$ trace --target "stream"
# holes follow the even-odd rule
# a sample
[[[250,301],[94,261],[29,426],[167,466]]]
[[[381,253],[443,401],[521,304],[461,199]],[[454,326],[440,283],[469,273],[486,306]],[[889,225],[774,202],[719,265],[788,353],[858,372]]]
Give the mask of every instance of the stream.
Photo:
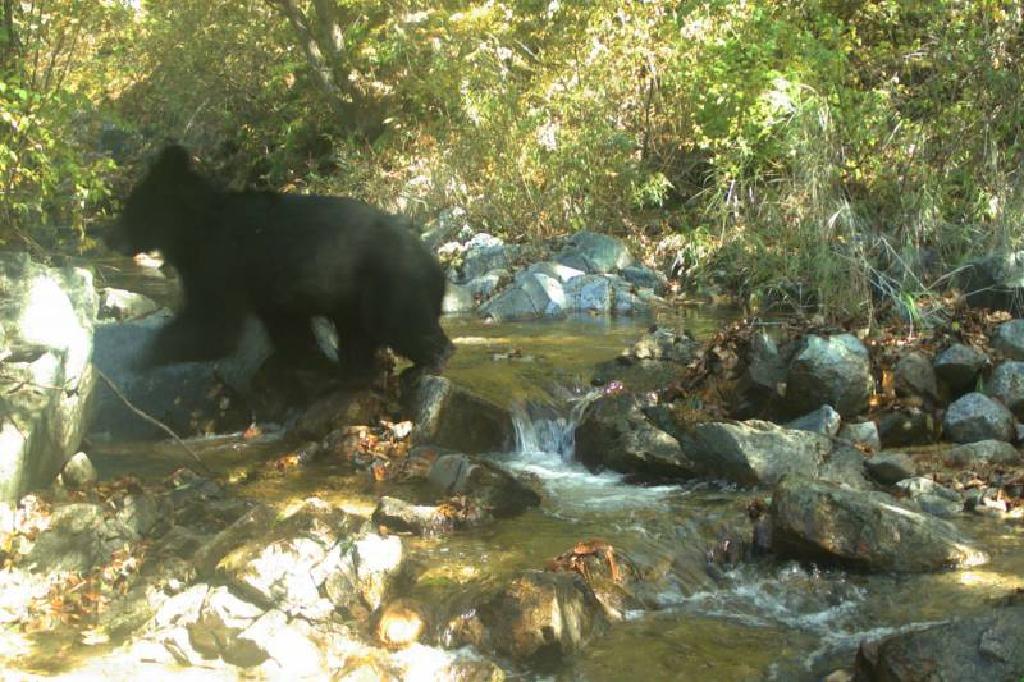
[[[612,322],[590,319],[544,323],[493,325],[453,317],[445,325],[459,348],[446,374],[456,382],[512,408],[516,420],[517,448],[490,456],[509,471],[538,480],[546,493],[541,507],[485,527],[440,538],[410,538],[410,549],[429,568],[418,577],[409,595],[431,605],[461,599],[467,590],[512,576],[518,570],[540,567],[581,540],[599,538],[633,556],[676,556],[680,546],[692,546],[691,559],[676,560],[673,584],[655,597],[659,608],[630,612],[563,669],[535,679],[600,682],[626,679],[673,680],[814,680],[849,664],[861,639],[987,610],[990,600],[1024,584],[1024,528],[993,519],[965,516],[955,522],[991,552],[992,562],[978,569],[912,576],[861,575],[765,560],[726,568],[711,584],[702,558],[703,548],[715,543],[715,527],[737,523],[753,493],[699,485],[634,486],[613,473],[591,474],[573,460],[573,430],[589,391],[588,372],[596,362],[612,358],[648,324],[638,320]],[[315,464],[290,477],[255,481],[239,486],[235,493],[282,507],[313,494],[354,513],[369,515],[377,496],[365,477]],[[187,462],[175,445],[119,443],[91,452],[102,478],[129,472],[153,481]],[[196,441],[206,461],[229,479],[259,458],[281,455],[273,439],[242,444],[236,437]],[[690,310],[658,322],[684,327],[700,338],[709,335],[724,317]]]

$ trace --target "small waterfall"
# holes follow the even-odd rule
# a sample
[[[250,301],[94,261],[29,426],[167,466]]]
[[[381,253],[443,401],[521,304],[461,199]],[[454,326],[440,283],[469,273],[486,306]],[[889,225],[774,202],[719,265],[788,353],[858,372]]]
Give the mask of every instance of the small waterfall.
[[[516,453],[521,454],[535,455],[540,454],[557,455],[558,459],[567,464],[573,462],[575,445],[575,431],[587,406],[600,393],[592,392],[572,401],[568,410],[561,410],[551,405],[527,404],[513,410],[513,419],[516,437]]]

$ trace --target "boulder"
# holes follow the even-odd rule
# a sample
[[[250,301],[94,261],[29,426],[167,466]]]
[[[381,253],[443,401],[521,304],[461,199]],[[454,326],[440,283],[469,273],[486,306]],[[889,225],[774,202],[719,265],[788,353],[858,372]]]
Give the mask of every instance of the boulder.
[[[623,267],[621,271],[621,276],[630,284],[640,289],[650,289],[656,296],[663,296],[666,292],[668,288],[668,279],[665,274],[643,265],[634,264]]]
[[[993,347],[1011,360],[1024,360],[1024,320],[1016,319],[1002,323],[994,330],[991,341]]]
[[[1012,361],[999,363],[986,383],[986,394],[997,399],[1004,405],[1018,418],[1024,418],[1024,362]]]
[[[957,279],[958,286],[964,291],[967,304],[972,307],[1008,311],[1015,314],[1022,312],[1021,301],[1024,294],[1021,290],[1024,285],[1024,251],[995,253],[972,261],[964,265]]]
[[[833,562],[853,569],[875,571],[920,572],[975,565],[986,562],[988,555],[975,547],[952,524],[902,505],[885,493],[846,489],[829,483],[812,481],[798,477],[789,477],[777,485],[773,493],[771,509],[773,548],[781,557]]]
[[[613,310],[613,289],[612,284],[608,278],[599,274],[584,274],[571,279],[565,284],[566,308],[571,311],[579,313],[583,312],[608,313]]]
[[[921,353],[913,352],[901,357],[894,368],[895,389],[897,396],[908,397],[920,397],[932,402],[938,400],[938,385],[935,371],[932,361]]]
[[[1004,405],[980,393],[968,393],[953,402],[947,409],[943,423],[944,433],[949,439],[959,443],[967,443],[992,439],[1010,442],[1015,437],[1015,424],[1013,416]]]
[[[866,470],[872,479],[882,485],[891,486],[905,479],[915,476],[917,472],[916,463],[907,453],[889,451],[876,454],[865,462]]]
[[[37,264],[26,254],[0,254],[0,456],[0,504],[14,504],[26,491],[51,484],[69,457],[77,451],[83,435],[94,384],[94,373],[90,360],[98,301],[91,272],[76,268],[53,268]]]
[[[928,478],[916,476],[899,481],[895,486],[920,507],[922,511],[940,517],[948,517],[956,515],[964,510],[964,499],[955,491],[948,489]]]
[[[141,318],[157,311],[159,306],[155,301],[142,294],[122,289],[108,287],[99,291],[100,300],[98,315],[98,320],[105,320],[122,321]]]
[[[786,424],[786,428],[811,432],[830,437],[834,437],[838,434],[841,424],[841,416],[829,405],[825,405],[812,412],[792,420]]]
[[[514,256],[514,248],[503,243],[500,239],[484,233],[479,233],[467,242],[463,256],[461,272],[463,281],[471,281],[493,270],[509,270],[511,266],[511,261]]]
[[[444,496],[466,496],[476,505],[499,519],[514,516],[540,504],[540,496],[507,472],[487,462],[474,460],[463,454],[441,455],[430,467],[427,478],[437,494]]]
[[[945,460],[949,465],[961,467],[973,467],[990,465],[1003,466],[1014,466],[1021,463],[1022,458],[1019,450],[1009,443],[999,440],[989,439],[959,445],[949,450],[946,454]]]
[[[796,354],[788,368],[786,398],[791,410],[799,414],[808,412],[826,404],[833,406],[840,415],[847,418],[856,416],[867,409],[869,397],[873,387],[868,351],[857,338],[848,334],[826,337],[810,335],[804,338],[802,347]]]
[[[980,373],[989,363],[989,359],[985,354],[971,346],[963,344],[953,344],[937,355],[934,362],[934,367],[937,377],[944,382],[955,396],[974,390]]]
[[[838,439],[869,451],[876,452],[881,449],[881,441],[877,424],[873,421],[866,421],[857,423],[844,423],[837,436]]]
[[[479,308],[481,315],[499,321],[539,319],[546,317],[558,317],[564,314],[567,308],[566,294],[561,283],[558,279],[539,273],[528,273],[524,276],[517,277],[513,284]]]
[[[994,609],[981,615],[957,619],[924,629],[898,633],[881,639],[863,642],[857,653],[853,678],[855,682],[918,682],[922,680],[938,680],[964,682],[986,680],[1018,680],[1024,673],[1024,606],[1013,606]]]
[[[590,273],[607,273],[619,270],[631,264],[633,259],[626,244],[618,239],[608,235],[587,231],[581,231],[571,236],[558,259],[559,263]]]
[[[728,480],[741,485],[773,485],[785,475],[795,473],[814,475],[818,472],[831,448],[831,441],[827,436],[807,431],[787,429],[768,422],[752,420],[740,423],[708,422],[695,425],[681,437],[682,448],[698,475]]]
[[[497,405],[455,384],[445,377],[415,373],[402,375],[402,391],[404,408],[415,425],[411,436],[413,444],[427,444],[467,453],[495,452],[506,451],[514,442],[514,427],[510,413]]]
[[[897,407],[881,413],[875,416],[879,441],[882,447],[899,447],[928,444],[935,442],[937,435],[935,420],[931,412],[915,407]]]

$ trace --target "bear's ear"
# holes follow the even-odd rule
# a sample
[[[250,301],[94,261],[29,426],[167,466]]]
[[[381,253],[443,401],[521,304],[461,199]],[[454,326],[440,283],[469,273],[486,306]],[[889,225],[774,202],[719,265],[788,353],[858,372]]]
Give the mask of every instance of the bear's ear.
[[[179,145],[169,145],[163,149],[153,165],[153,170],[163,173],[167,173],[177,175],[188,172],[191,166],[191,159],[187,150],[183,147]]]

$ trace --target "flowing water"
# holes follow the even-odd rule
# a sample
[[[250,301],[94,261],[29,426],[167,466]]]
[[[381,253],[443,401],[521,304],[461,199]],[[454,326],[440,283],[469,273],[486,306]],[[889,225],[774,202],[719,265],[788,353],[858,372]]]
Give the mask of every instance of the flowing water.
[[[454,317],[445,324],[458,349],[446,373],[455,381],[514,410],[518,445],[513,452],[492,454],[493,459],[512,472],[537,480],[546,493],[542,507],[489,526],[441,538],[410,539],[407,546],[426,568],[411,589],[411,596],[433,604],[460,603],[481,586],[495,584],[521,570],[541,567],[582,540],[600,538],[626,554],[655,565],[666,556],[668,566],[648,609],[635,609],[560,670],[541,679],[599,682],[622,680],[815,680],[835,668],[849,666],[860,639],[986,610],[991,600],[1024,585],[1024,526],[976,516],[955,521],[992,553],[992,563],[975,569],[918,576],[868,576],[764,560],[709,572],[704,556],[723,528],[741,528],[750,492],[714,489],[702,485],[637,487],[615,474],[591,474],[573,461],[573,430],[590,395],[589,374],[595,363],[610,359],[641,333],[651,320],[609,321],[591,318],[553,322],[492,325]],[[243,494],[284,506],[314,493],[355,513],[368,514],[375,504],[376,491],[366,477],[328,468],[305,475],[253,482]],[[174,446],[119,444],[93,454],[103,476],[130,470],[154,478],[188,462]],[[202,455],[224,473],[243,468],[255,458],[278,454],[275,440],[240,443],[236,437],[204,442]],[[691,311],[662,314],[658,320],[706,337],[728,316]]]

